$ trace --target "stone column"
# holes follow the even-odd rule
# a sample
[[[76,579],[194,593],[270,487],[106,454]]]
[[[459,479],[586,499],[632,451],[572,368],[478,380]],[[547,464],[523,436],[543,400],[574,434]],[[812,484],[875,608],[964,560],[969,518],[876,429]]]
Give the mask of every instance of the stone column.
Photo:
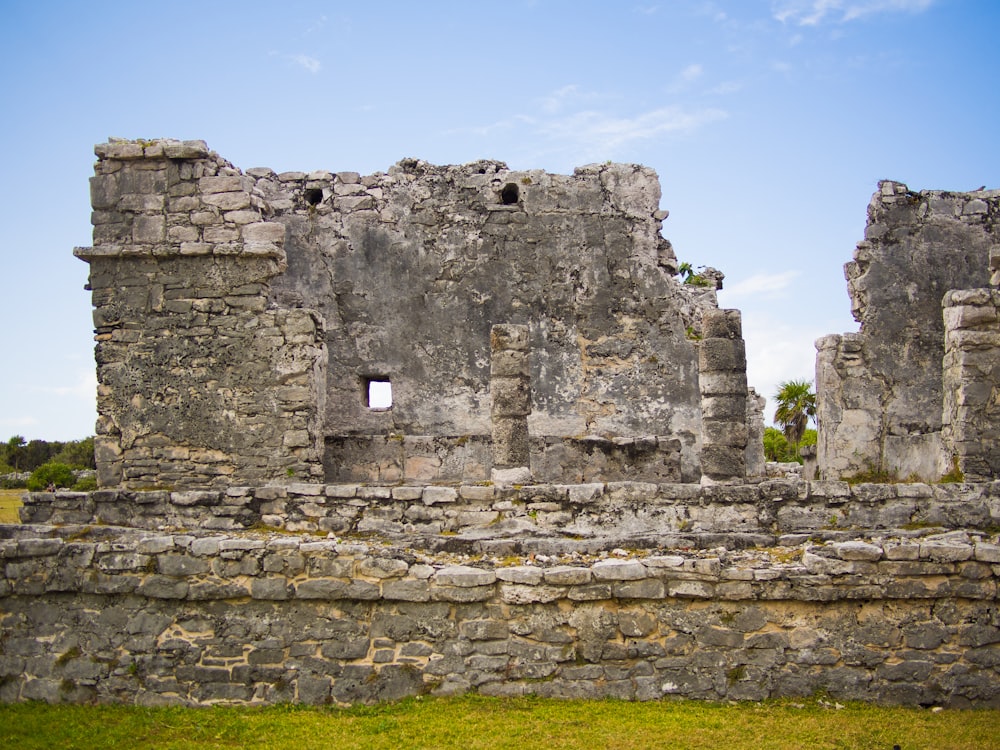
[[[763,442],[764,428],[764,411],[766,404],[765,397],[757,393],[754,388],[748,388],[748,393],[746,401],[747,411],[746,417],[748,433],[747,444],[745,452],[746,468],[746,476],[751,477],[763,477],[766,473],[765,465],[766,461]]]
[[[529,330],[527,325],[497,324],[491,328],[491,396],[493,481],[498,484],[523,484],[531,481],[527,416],[531,413],[530,379],[528,363]]]
[[[702,412],[702,484],[731,484],[746,481],[747,413],[747,389],[745,345],[742,336],[740,311],[736,310],[707,310],[702,318],[703,338],[699,344],[699,378]]]
[[[992,481],[1000,476],[1000,404],[997,396],[1000,392],[1000,291],[993,289],[951,290],[944,296],[945,353],[943,361],[943,431],[946,448],[950,450],[955,469],[959,469],[966,481]]]

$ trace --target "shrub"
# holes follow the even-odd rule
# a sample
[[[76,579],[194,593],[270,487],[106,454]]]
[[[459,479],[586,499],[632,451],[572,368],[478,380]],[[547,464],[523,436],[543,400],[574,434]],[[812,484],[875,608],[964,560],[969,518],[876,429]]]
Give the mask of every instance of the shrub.
[[[34,492],[42,491],[51,485],[61,489],[73,486],[76,481],[72,469],[63,463],[49,462],[40,466],[33,471],[27,482],[27,489]]]
[[[82,477],[76,481],[72,488],[74,491],[85,492],[89,492],[97,490],[97,484],[96,477],[92,475]]]

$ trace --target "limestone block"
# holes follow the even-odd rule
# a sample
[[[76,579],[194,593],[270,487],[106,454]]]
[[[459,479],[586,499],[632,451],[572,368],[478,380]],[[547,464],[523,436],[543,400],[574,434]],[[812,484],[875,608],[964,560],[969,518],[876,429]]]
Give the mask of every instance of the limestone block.
[[[531,397],[527,379],[519,377],[492,377],[490,381],[491,397],[491,411],[495,419],[499,417],[510,417],[525,416],[531,413]]]
[[[220,192],[218,193],[204,194],[201,199],[206,205],[213,206],[222,211],[232,211],[250,208],[251,202],[249,193],[241,192]]]
[[[514,566],[497,568],[496,573],[498,580],[513,583],[529,585],[537,585],[542,582],[544,575],[544,570],[534,566]]]
[[[491,350],[496,351],[511,349],[509,350],[527,351],[529,344],[529,329],[526,325],[506,324],[494,324],[491,329],[491,338],[490,342]]]
[[[607,559],[599,561],[593,565],[591,569],[594,579],[598,581],[615,581],[636,580],[648,577],[650,573],[641,562],[635,561]]]
[[[491,373],[492,377],[515,378],[527,378],[529,374],[529,359],[526,351],[510,349],[495,350],[491,356]]]
[[[746,365],[745,345],[742,339],[705,338],[699,344],[699,369],[703,372],[718,372],[735,371],[745,373]]]
[[[741,313],[737,310],[709,310],[705,311],[702,317],[702,333],[703,339],[721,339],[742,340]]]
[[[272,243],[279,245],[285,241],[286,228],[283,224],[276,222],[258,222],[242,226],[241,232],[243,239],[249,242],[259,242]]]
[[[726,396],[736,394],[742,394],[746,392],[746,377],[745,370],[727,370],[725,371],[708,371],[699,373],[699,384],[702,396]]]
[[[723,446],[742,449],[747,445],[747,430],[746,423],[705,418],[702,424],[702,435],[706,445]]]
[[[209,150],[207,144],[201,140],[194,140],[178,141],[166,139],[162,141],[163,155],[170,159],[201,159],[209,156]]]
[[[449,565],[438,570],[433,579],[436,584],[440,586],[471,587],[485,586],[494,583],[497,575],[494,571],[459,565]]]
[[[166,237],[166,224],[165,217],[161,215],[141,215],[136,217],[133,223],[132,236],[132,241],[137,244],[156,244],[164,241]]]
[[[493,418],[493,457],[494,465],[498,467],[524,466],[528,465],[529,446],[527,422],[522,418],[506,416],[498,416]]]

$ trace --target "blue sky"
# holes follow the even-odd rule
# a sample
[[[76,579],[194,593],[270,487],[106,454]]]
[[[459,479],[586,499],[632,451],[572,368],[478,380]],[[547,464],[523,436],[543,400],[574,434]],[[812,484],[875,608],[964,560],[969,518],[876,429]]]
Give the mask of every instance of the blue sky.
[[[743,310],[750,383],[771,400],[778,381],[813,376],[815,338],[854,329],[842,269],[863,233],[867,203],[880,178],[902,180],[914,189],[1000,188],[1000,147],[997,143],[1000,4],[992,0],[607,0],[508,0],[504,2],[215,2],[127,3],[0,0],[0,87],[5,103],[0,132],[6,147],[0,193],[6,216],[1,286],[3,366],[0,370],[0,435],[63,441],[92,434],[95,417],[93,342],[86,264],[72,257],[72,247],[90,244],[88,181],[94,160],[92,146],[108,137],[201,139],[240,168],[375,172],[409,156],[443,164],[495,157],[515,168],[565,173],[582,164],[610,160],[647,164],[658,172],[663,186],[664,230],[680,260],[717,267],[727,275],[719,304]]]

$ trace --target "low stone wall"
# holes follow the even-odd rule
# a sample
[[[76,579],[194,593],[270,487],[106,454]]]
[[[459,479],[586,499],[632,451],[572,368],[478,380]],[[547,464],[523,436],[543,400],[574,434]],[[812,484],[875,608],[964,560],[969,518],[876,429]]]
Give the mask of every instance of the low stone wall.
[[[327,436],[324,462],[325,478],[328,483],[361,482],[370,484],[429,483],[434,484],[487,482],[493,469],[491,435],[438,436],[378,435]],[[662,436],[644,436],[612,439],[595,436],[576,438],[551,436],[528,438],[530,470],[535,482],[601,482],[616,481],[681,482],[681,443],[679,439]]]
[[[474,556],[424,552],[415,546],[270,534],[155,533],[106,527],[0,526],[0,699],[182,704],[301,702],[314,704],[369,702],[425,693],[533,694],[560,697],[755,699],[826,692],[830,697],[902,704],[1000,707],[1000,614],[997,601],[1000,551],[996,535],[918,531],[858,541],[743,551],[710,550],[646,554],[619,550],[599,557],[573,552],[549,556]]]
[[[296,484],[262,487],[232,487],[224,491],[119,491],[26,493],[20,516],[25,523],[66,524],[103,524],[150,529],[202,529],[235,530],[266,527],[288,531],[344,534],[367,533],[420,539],[423,546],[453,547],[471,544],[484,551],[495,549],[545,551],[567,545],[597,550],[620,544],[643,547],[746,547],[801,543],[809,539],[845,540],[875,531],[928,528],[986,530],[1000,525],[1000,482],[973,484],[859,484],[781,479],[737,486],[619,482],[501,488],[487,483],[451,486],[398,485],[393,487],[352,484]]]

